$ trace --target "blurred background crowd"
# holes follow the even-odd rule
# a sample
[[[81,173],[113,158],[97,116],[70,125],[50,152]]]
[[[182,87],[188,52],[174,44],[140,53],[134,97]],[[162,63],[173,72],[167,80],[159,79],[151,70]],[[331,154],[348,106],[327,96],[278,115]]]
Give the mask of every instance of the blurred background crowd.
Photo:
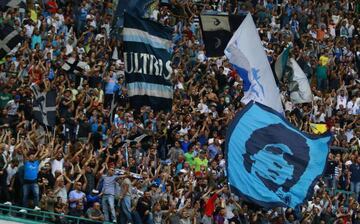
[[[360,223],[360,156],[358,152],[360,145],[360,81],[358,76],[360,69],[360,2],[355,0],[247,0],[174,0],[153,5],[147,16],[151,19],[173,28],[173,77],[174,95],[172,113],[157,112],[146,106],[137,112],[129,106],[124,72],[123,43],[113,26],[115,3],[109,0],[42,0],[37,1],[27,0],[27,8],[4,8],[0,13],[0,26],[7,24],[18,30],[24,39],[20,46],[5,56],[0,65],[0,202],[86,218],[103,222],[158,224],[167,223],[216,223]],[[243,95],[241,79],[224,57],[208,58],[203,44],[199,16],[204,11],[218,13],[238,14],[251,12],[255,21],[271,66],[287,44],[292,43],[292,54],[309,79],[314,97],[311,104],[292,104],[287,87],[279,83],[287,119],[302,131],[317,134],[312,125],[324,124],[334,135],[327,167],[321,180],[315,187],[315,195],[299,209],[264,209],[245,202],[231,193],[227,185],[224,146],[227,128],[237,112],[245,106],[239,102]],[[34,82],[44,90],[57,90],[57,120],[55,128],[49,129],[37,123],[32,114],[33,93],[30,87]],[[88,64],[80,71],[64,71],[63,66],[71,56]],[[69,223],[65,218],[54,217],[52,221],[58,223]]]

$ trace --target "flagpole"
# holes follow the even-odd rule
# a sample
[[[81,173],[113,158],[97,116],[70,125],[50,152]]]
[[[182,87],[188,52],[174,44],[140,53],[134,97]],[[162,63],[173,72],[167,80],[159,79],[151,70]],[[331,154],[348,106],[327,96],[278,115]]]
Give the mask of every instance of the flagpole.
[[[128,155],[128,143],[125,143],[125,156],[126,160],[127,168],[129,168]]]
[[[115,108],[115,92],[113,92],[113,94],[110,110],[110,124],[113,124],[113,112]]]
[[[48,131],[49,133],[47,125],[45,125],[46,132],[46,136],[48,136]],[[50,138],[48,142],[49,144],[50,142]]]
[[[54,127],[53,136],[53,148],[54,150],[55,143],[55,139],[56,135],[55,137],[56,133],[56,126]]]

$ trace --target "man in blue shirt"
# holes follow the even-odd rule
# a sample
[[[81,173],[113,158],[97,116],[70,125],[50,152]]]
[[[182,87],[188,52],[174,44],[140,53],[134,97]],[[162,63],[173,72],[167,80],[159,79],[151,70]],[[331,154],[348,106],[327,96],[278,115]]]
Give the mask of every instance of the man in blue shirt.
[[[115,170],[112,166],[108,170],[107,175],[103,175],[100,181],[103,184],[101,194],[102,192],[102,203],[105,220],[106,221],[110,221],[109,212],[111,217],[112,222],[116,223],[115,203],[116,187],[116,183],[122,176],[116,175],[114,174]]]
[[[83,30],[86,24],[86,18],[88,14],[88,9],[86,7],[85,3],[83,2],[80,7],[78,13],[77,28],[78,32],[84,31]]]
[[[38,206],[39,202],[39,187],[37,182],[38,177],[39,165],[42,159],[43,160],[46,156],[47,158],[48,154],[47,151],[43,150],[39,150],[35,153],[30,153],[29,155],[23,151],[22,152],[25,160],[24,165],[24,174],[23,195],[23,206],[26,207],[28,206],[28,197],[31,192],[34,198],[34,205],[36,210],[41,210]]]
[[[209,142],[208,151],[211,159],[214,159],[219,152],[220,150],[219,146],[218,141],[217,139],[210,139]]]
[[[114,72],[110,71],[108,77],[107,75],[104,79],[105,83],[105,108],[110,108],[114,94],[115,90],[116,90],[116,86],[118,83],[118,81],[116,77]]]
[[[185,152],[183,153],[187,153],[190,145],[191,145],[192,141],[190,140],[189,139],[188,135],[186,135],[185,134],[184,139],[183,141],[180,141],[182,150]]]

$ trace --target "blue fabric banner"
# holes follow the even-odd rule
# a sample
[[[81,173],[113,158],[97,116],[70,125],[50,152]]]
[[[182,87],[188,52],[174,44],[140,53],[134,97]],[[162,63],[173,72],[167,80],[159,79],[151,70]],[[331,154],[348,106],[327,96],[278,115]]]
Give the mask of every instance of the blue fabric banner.
[[[115,22],[115,26],[116,28],[120,28],[124,26],[124,13],[126,12],[130,14],[132,14],[139,17],[143,17],[147,11],[148,7],[154,0],[118,0],[115,13],[115,18],[114,16]]]
[[[325,167],[331,139],[331,135],[327,133],[320,136],[311,136],[298,130],[285,120],[281,114],[270,108],[259,103],[252,101],[241,111],[236,116],[228,131],[226,145],[227,171],[229,184],[232,191],[244,199],[265,207],[275,207],[282,206],[295,208],[305,202],[313,193],[313,188],[319,178],[323,173]]]

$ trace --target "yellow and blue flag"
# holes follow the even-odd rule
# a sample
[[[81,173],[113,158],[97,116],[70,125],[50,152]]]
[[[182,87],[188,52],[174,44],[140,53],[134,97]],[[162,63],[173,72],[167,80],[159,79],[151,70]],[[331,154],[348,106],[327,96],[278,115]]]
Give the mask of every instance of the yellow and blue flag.
[[[226,145],[227,172],[229,184],[232,192],[249,201],[265,207],[288,207],[295,208],[306,202],[308,198],[312,196],[314,186],[324,171],[329,150],[329,146],[332,136],[328,133],[318,136],[312,136],[302,132],[293,126],[278,112],[264,105],[252,101],[241,111],[236,116],[228,131]]]
[[[37,22],[38,18],[38,15],[36,10],[30,9],[30,17],[33,22]]]
[[[328,132],[327,124],[322,124],[310,123],[310,127],[312,132],[315,134],[322,134],[326,132],[327,130]]]

